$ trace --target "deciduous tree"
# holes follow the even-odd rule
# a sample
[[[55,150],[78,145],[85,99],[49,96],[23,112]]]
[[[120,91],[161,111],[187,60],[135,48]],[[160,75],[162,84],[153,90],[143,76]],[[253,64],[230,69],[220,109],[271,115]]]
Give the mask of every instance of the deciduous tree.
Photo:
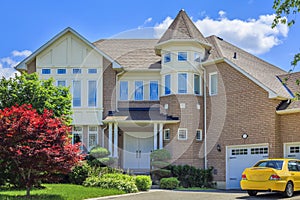
[[[0,159],[4,166],[8,166],[12,173],[19,175],[20,184],[26,185],[27,193],[29,197],[31,188],[41,180],[50,180],[53,178],[53,174],[70,172],[71,168],[82,159],[80,152],[79,144],[75,145],[71,145],[71,139],[69,136],[70,127],[63,123],[61,119],[53,117],[53,112],[45,109],[41,114],[30,105],[25,104],[21,106],[14,106],[0,110]]]

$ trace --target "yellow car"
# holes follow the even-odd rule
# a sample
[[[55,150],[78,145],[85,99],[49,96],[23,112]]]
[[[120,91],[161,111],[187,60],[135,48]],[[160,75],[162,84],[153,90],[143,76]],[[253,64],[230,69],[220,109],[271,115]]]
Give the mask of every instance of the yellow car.
[[[287,197],[292,197],[294,192],[300,190],[300,160],[294,159],[266,159],[260,161],[250,168],[246,168],[242,174],[242,179],[240,183],[242,190],[246,190],[250,196],[255,196],[260,191],[272,191],[281,192]]]

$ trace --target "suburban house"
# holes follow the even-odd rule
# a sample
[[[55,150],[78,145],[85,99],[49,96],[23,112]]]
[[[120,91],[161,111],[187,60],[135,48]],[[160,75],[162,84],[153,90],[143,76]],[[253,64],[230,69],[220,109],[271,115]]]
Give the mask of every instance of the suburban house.
[[[213,167],[214,180],[219,188],[238,189],[242,170],[263,158],[286,157],[300,158],[300,128],[297,124],[300,118],[300,102],[294,100],[294,94],[299,88],[294,80],[300,78],[300,73],[289,74],[281,69],[262,60],[216,36],[204,37],[187,15],[182,9],[160,39],[102,39],[92,43],[71,28],[66,28],[24,60],[16,67],[18,71],[37,72],[41,79],[55,78],[57,85],[68,86],[72,94],[73,122],[73,142],[82,141],[84,150],[88,151],[97,144],[106,147],[118,161],[117,166],[139,172],[146,172],[150,170],[150,154],[153,150],[165,148],[171,152],[173,164],[187,164],[202,168]]]

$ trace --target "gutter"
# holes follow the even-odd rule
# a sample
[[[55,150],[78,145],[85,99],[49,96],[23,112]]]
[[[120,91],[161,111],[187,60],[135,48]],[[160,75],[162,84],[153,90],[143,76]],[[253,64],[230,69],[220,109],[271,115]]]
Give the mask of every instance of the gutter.
[[[292,109],[280,110],[276,111],[276,114],[281,115],[289,114],[298,113],[300,112],[300,108],[296,108]]]
[[[101,142],[101,146],[104,147],[104,142],[105,136],[104,136],[106,128],[107,130],[107,125],[102,129]]]

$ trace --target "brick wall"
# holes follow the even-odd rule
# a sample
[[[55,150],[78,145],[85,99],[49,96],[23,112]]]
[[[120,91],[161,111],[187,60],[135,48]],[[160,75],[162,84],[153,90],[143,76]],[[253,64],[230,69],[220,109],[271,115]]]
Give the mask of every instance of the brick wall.
[[[279,126],[280,134],[280,138],[282,142],[283,143],[296,142],[300,142],[300,128],[299,124],[300,120],[300,113],[295,113],[291,114],[287,114],[281,115],[279,116],[280,120]],[[283,149],[283,146],[282,147]]]
[[[116,107],[116,90],[115,92],[116,86],[116,71],[112,69],[112,63],[111,63],[106,59],[104,57],[103,62],[103,105],[104,107],[103,118],[107,117],[108,111],[115,111]]]

